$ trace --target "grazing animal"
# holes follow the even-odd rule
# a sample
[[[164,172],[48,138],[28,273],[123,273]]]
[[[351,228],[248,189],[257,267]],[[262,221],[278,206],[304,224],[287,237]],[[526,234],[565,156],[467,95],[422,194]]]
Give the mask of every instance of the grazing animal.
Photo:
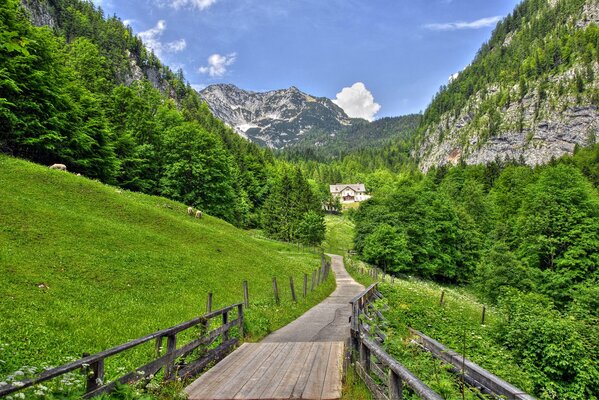
[[[53,169],[63,171],[67,171],[67,169],[66,165],[62,164],[54,164],[49,167],[51,169]]]
[[[188,207],[187,212],[189,216],[193,216],[194,214],[194,209],[192,207]]]
[[[201,219],[203,215],[203,214],[199,209],[197,212],[196,210],[195,216],[196,218]]]

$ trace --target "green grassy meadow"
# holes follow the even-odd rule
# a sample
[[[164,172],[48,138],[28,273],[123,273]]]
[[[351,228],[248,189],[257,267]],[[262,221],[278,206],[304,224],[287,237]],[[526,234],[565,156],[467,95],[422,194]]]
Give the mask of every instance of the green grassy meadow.
[[[347,251],[353,248],[353,238],[354,226],[352,221],[347,216],[341,215],[340,216],[334,215],[326,215],[325,220],[327,230],[325,240],[323,243],[323,248],[329,253],[341,255],[345,255]]]
[[[59,364],[80,357],[83,352],[93,353],[204,314],[207,292],[214,293],[214,309],[243,300],[242,281],[249,280],[251,306],[246,318],[248,340],[256,340],[291,321],[328,295],[335,288],[332,277],[304,300],[301,295],[301,283],[304,273],[311,274],[320,264],[320,256],[282,243],[255,237],[207,214],[201,220],[187,216],[185,205],[162,198],[125,191],[81,177],[5,156],[0,157],[0,379],[25,366],[40,367]],[[135,366],[139,356],[135,355],[118,360],[118,365],[107,365],[107,370]],[[279,281],[282,303],[276,307],[272,294],[272,279],[275,275]],[[299,300],[295,305],[290,300],[289,275],[294,277]]]

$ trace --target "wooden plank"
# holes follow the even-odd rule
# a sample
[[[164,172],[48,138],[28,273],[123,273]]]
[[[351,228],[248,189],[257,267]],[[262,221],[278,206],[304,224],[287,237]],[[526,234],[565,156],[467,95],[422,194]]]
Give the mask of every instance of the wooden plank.
[[[330,354],[325,375],[325,379],[321,396],[322,399],[338,399],[341,397],[342,385],[342,375],[344,351],[344,342],[334,342]]]
[[[215,392],[217,392],[221,386],[226,384],[230,376],[234,376],[250,361],[260,352],[261,347],[257,344],[248,344],[249,350],[237,357],[234,361],[222,368],[216,368],[213,375],[206,378],[203,386],[197,397],[191,397],[189,398],[212,399]]]
[[[261,379],[246,395],[248,399],[257,399],[261,398],[262,394],[267,391],[270,387],[275,386],[279,383],[281,377],[276,377],[282,370],[283,374],[286,370],[285,364],[287,361],[291,362],[291,359],[296,343],[283,343],[283,346],[278,349],[276,357],[268,366],[269,367],[265,370]]]
[[[269,399],[273,398],[276,391],[286,377],[289,372],[290,366],[300,357],[304,354],[307,356],[308,351],[311,344],[299,342],[295,343],[290,351],[288,356],[283,363],[276,373],[271,379],[272,385],[268,387],[263,391],[259,397],[258,396],[255,398]]]
[[[317,354],[312,364],[309,375],[304,386],[301,387],[301,391],[294,391],[294,395],[298,392],[298,398],[307,399],[320,399],[322,394],[327,366],[331,350],[332,344],[330,341],[325,343],[317,343]]]
[[[233,397],[233,398],[238,399],[246,399],[250,398],[249,393],[258,386],[260,386],[259,382],[264,378],[264,375],[271,365],[277,358],[281,351],[281,349],[285,347],[285,343],[276,343],[274,349],[268,356],[264,358],[264,361],[258,368],[254,369],[253,373],[245,383],[243,383]]]
[[[250,354],[256,351],[258,347],[255,345],[245,343],[227,357],[212,368],[202,375],[185,389],[185,392],[189,394],[189,399],[202,398],[205,392],[210,391],[212,386],[218,385],[221,380],[224,379],[224,374],[240,360],[246,357],[246,355]]]
[[[281,381],[271,396],[267,396],[267,398],[290,398],[291,395],[300,375],[301,370],[306,361],[311,358],[313,359],[314,355],[312,351],[316,348],[315,343],[304,343],[300,349],[295,359],[293,359]]]
[[[224,381],[219,385],[218,389],[211,392],[211,399],[232,399],[239,390],[255,372],[268,358],[271,353],[275,350],[279,343],[263,343],[256,345],[260,348],[251,356],[239,363],[237,368],[228,372],[225,377]]]

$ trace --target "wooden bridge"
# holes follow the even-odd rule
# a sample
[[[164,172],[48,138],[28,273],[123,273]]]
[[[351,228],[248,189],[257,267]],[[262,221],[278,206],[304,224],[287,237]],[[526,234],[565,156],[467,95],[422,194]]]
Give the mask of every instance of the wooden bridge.
[[[363,286],[355,282],[344,269],[342,257],[332,255],[332,268],[335,273],[337,288],[331,296],[285,327],[273,333],[259,343],[248,343],[244,344],[186,388],[190,400],[227,399],[337,399],[341,397],[343,364],[345,343],[349,338],[349,318],[351,314],[350,300],[363,290]]]
[[[190,400],[227,399],[337,399],[341,397],[341,383],[344,342],[338,342],[280,342],[278,343],[262,343],[244,344],[228,357],[204,374],[186,389]]]

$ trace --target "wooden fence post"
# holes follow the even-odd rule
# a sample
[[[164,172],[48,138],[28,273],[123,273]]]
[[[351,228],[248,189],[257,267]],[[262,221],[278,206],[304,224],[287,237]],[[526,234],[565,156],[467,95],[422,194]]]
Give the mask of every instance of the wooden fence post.
[[[367,374],[370,373],[371,366],[370,363],[370,349],[362,342],[360,345],[360,363],[361,363],[364,370]]]
[[[308,280],[308,276],[305,272],[304,274],[303,289],[303,297],[306,298],[307,296]]]
[[[175,363],[174,353],[176,350],[176,334],[171,334],[167,336],[167,354],[168,360],[165,366],[164,379],[166,381],[172,379],[173,375],[175,371],[175,366],[174,361]]]
[[[244,313],[243,308],[241,304],[240,303],[237,307],[239,324],[239,332],[240,340],[243,340],[244,334]]]
[[[280,302],[278,287],[276,277],[273,277],[273,290],[276,304],[279,304]]]
[[[208,313],[212,312],[213,297],[213,293],[211,292],[208,293],[208,294],[206,306],[206,313]]]
[[[444,304],[444,298],[445,292],[443,289],[440,297],[440,303],[439,303],[442,307]]]
[[[222,325],[226,325],[228,323],[229,317],[228,319],[229,313],[230,312],[226,311],[222,314]],[[223,343],[229,339],[229,330],[223,331],[222,338]]]
[[[486,308],[485,304],[484,306],[483,304],[482,313],[481,325],[485,325],[485,320]]]
[[[318,278],[317,282],[319,286],[322,282],[321,273],[322,275],[322,270],[320,267],[318,270]]]
[[[389,395],[390,400],[403,400],[403,386],[402,382],[400,378],[393,370],[389,369],[388,381]]]
[[[290,282],[290,286],[293,303],[297,301],[294,286],[293,278],[291,275],[289,278]]]
[[[86,393],[90,393],[98,388],[103,385],[104,377],[104,359],[101,359],[91,364],[86,368],[84,370],[86,377]],[[82,356],[84,358],[90,356],[90,353],[83,353]]]
[[[311,292],[314,291],[315,287],[316,275],[316,270],[314,270],[312,274],[311,291]]]
[[[249,308],[249,291],[248,284],[247,280],[244,280],[243,283],[244,301],[244,305],[246,309]]]

